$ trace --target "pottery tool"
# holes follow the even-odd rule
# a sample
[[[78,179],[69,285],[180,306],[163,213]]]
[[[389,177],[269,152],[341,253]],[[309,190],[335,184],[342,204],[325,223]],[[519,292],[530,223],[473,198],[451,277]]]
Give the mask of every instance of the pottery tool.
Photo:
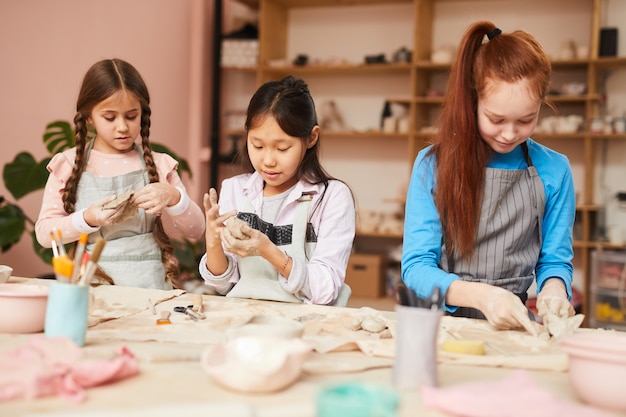
[[[176,312],[185,314],[191,319],[196,322],[201,319],[205,318],[204,314],[193,311],[193,305],[189,305],[185,307],[183,306],[177,306],[172,309]]]
[[[168,311],[162,311],[160,312],[160,316],[156,321],[156,325],[164,325],[171,324],[171,322],[169,318],[171,313]]]
[[[148,306],[152,314],[157,314],[157,313],[154,302],[149,298],[147,299],[148,303]]]
[[[100,237],[96,241],[93,250],[86,268],[85,272],[81,278],[79,284],[82,285],[90,285],[93,276],[98,266],[98,262],[102,251],[106,243],[106,240]]]
[[[192,297],[192,303],[193,305],[192,310],[197,313],[203,313],[203,302],[202,295],[200,294],[193,294]]]
[[[79,281],[81,270],[81,266],[83,258],[83,255],[88,236],[86,233],[82,233],[78,241],[76,248],[73,264],[73,272],[72,276],[71,281],[75,283]]]

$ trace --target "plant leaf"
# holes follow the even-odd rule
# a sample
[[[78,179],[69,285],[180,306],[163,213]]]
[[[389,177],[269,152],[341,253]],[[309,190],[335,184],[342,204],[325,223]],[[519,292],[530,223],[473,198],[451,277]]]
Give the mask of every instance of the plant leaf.
[[[33,244],[33,248],[36,254],[46,263],[50,265],[52,264],[52,260],[53,254],[51,248],[45,248],[39,244],[38,240],[37,240],[35,231],[31,231],[31,236]]]
[[[22,152],[17,155],[13,161],[5,165],[3,171],[3,179],[6,187],[11,193],[16,200],[31,192],[44,188],[49,174],[46,167],[51,158],[47,158],[38,163],[30,153],[26,152]]]
[[[187,273],[189,276],[200,279],[200,275],[198,271],[198,265],[202,256],[204,255],[205,251],[204,241],[193,242],[187,239],[179,240],[173,239],[172,243],[174,247],[174,255],[178,260],[181,273]]]
[[[183,158],[179,156],[167,147],[164,145],[157,143],[151,143],[151,149],[155,152],[159,152],[168,154],[174,158],[179,163],[178,170],[179,174],[182,172],[186,172],[189,176],[189,178],[192,178],[192,173],[189,165],[187,161]]]
[[[0,248],[2,252],[6,252],[12,246],[19,241],[25,230],[26,219],[23,211],[18,206],[8,203],[0,208]]]
[[[43,136],[43,140],[50,154],[53,155],[75,146],[75,133],[69,122],[62,120],[57,120],[46,125],[46,129]]]

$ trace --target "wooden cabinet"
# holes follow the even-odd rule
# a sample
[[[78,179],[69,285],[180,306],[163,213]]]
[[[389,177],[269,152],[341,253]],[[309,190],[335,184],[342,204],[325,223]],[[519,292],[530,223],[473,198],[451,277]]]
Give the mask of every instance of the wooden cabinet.
[[[354,101],[369,91],[379,102],[379,109],[362,115],[359,121],[367,120],[355,129],[323,132],[326,161],[333,165],[332,174],[347,181],[354,190],[361,208],[368,208],[376,198],[382,201],[397,198],[397,190],[407,185],[413,159],[429,140],[429,129],[443,99],[436,93],[444,89],[450,65],[431,61],[433,54],[441,44],[440,34],[455,31],[450,43],[456,46],[466,27],[472,22],[482,19],[492,20],[505,31],[522,28],[535,35],[553,58],[553,94],[550,98],[561,115],[578,115],[584,120],[583,127],[572,133],[536,132],[533,138],[568,156],[572,162],[577,193],[577,216],[575,230],[575,280],[585,295],[583,313],[588,314],[592,252],[598,247],[611,247],[601,230],[603,205],[597,198],[599,151],[606,142],[626,139],[626,133],[592,132],[592,120],[602,117],[607,93],[604,83],[607,72],[626,69],[626,57],[599,57],[599,37],[606,8],[604,0],[546,1],[532,0],[522,3],[511,0],[350,0],[235,0],[258,11],[259,39],[259,60],[256,68],[244,72],[250,87],[249,96],[260,83],[290,74],[304,78],[309,83],[317,105],[333,95],[352,95]],[[410,25],[404,44],[412,53],[411,62],[389,62],[382,64],[367,64],[353,60],[294,67],[294,25],[313,22],[317,12],[324,9],[336,8],[338,15],[349,9],[355,12],[342,21],[331,18],[317,21],[317,31],[332,31],[331,24],[347,27],[337,38],[337,42],[321,41],[320,49],[335,50],[360,17],[357,12],[368,8],[376,13],[376,7],[388,9],[402,7],[402,16],[389,26],[388,31],[401,30]],[[385,133],[380,130],[380,112],[385,101],[405,105],[409,110],[409,130],[402,133]],[[559,57],[554,42],[566,42],[570,37],[579,39],[580,46],[588,46],[585,56]],[[377,38],[375,24],[370,22],[372,33],[343,48],[345,57]],[[586,86],[581,94],[566,94],[559,90],[562,84],[576,82]],[[385,171],[390,177],[383,179],[385,186],[372,186],[373,181],[368,174]],[[377,166],[381,154],[394,151],[396,160],[382,168]],[[380,233],[361,233],[360,238],[377,238]],[[328,88],[328,80],[339,81],[340,87]],[[545,105],[541,118],[551,116]],[[229,136],[237,133],[223,132],[222,141]],[[343,160],[335,158],[342,151]],[[316,39],[308,39],[310,46]]]

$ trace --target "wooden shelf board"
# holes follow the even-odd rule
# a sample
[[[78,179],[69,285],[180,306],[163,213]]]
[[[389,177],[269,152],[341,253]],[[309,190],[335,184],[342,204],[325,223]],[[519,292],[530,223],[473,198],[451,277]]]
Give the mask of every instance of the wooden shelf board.
[[[390,138],[407,139],[410,133],[388,133],[380,131],[373,131],[363,132],[353,131],[355,132],[347,131],[340,131],[322,130],[321,132],[325,137],[344,138],[386,138]]]
[[[356,233],[356,237],[382,238],[391,239],[400,239],[404,238],[402,234],[383,233],[373,232],[366,232],[357,230]]]
[[[613,140],[626,140],[626,134],[607,134],[597,133],[599,134],[591,133],[591,138],[595,140],[602,140],[606,139]]]
[[[271,0],[272,3],[284,6],[290,8],[319,7],[343,6],[383,5],[386,4],[407,3],[411,3],[413,0]],[[261,0],[244,0],[243,2],[250,5],[253,3],[259,4]]]
[[[383,64],[349,64],[327,65],[314,65],[296,66],[292,65],[282,66],[271,66],[267,65],[262,68],[263,72],[267,73],[300,75],[301,74],[327,74],[331,75],[340,74],[367,74],[371,73],[375,74],[386,73],[406,73],[408,77],[410,70],[410,63],[385,63]]]
[[[547,133],[535,132],[530,136],[535,140],[539,141],[546,140],[551,140],[555,139],[560,140],[584,139],[586,136],[586,132],[562,133]]]

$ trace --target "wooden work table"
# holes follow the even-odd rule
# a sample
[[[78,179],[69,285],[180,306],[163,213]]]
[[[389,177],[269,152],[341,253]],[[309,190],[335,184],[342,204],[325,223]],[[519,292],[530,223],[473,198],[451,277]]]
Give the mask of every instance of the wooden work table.
[[[172,311],[174,306],[190,304],[193,295],[179,290],[161,291],[118,287],[92,288],[90,324],[84,349],[107,350],[123,345],[133,353],[139,362],[139,374],[117,382],[87,389],[87,399],[78,405],[59,397],[51,397],[0,402],[0,415],[5,416],[152,416],[178,415],[188,417],[212,415],[229,416],[316,417],[316,396],[323,387],[341,383],[371,383],[392,390],[393,339],[384,339],[340,326],[349,318],[365,314],[373,315],[387,322],[392,334],[395,327],[395,313],[364,308],[360,309],[301,305],[203,295],[202,299],[206,319],[194,323],[182,314],[172,312],[170,325],[156,326],[159,311]],[[257,314],[274,314],[295,319],[304,317],[318,330],[310,331],[306,326],[303,340],[316,344],[317,349],[313,352],[300,378],[292,385],[282,391],[266,394],[244,394],[220,387],[205,373],[200,364],[200,356],[204,349],[223,340],[225,329],[240,324]],[[519,332],[497,332],[489,329],[486,322],[445,317],[440,332],[462,335],[467,331],[475,336],[483,331],[493,348],[483,357],[463,358],[473,356],[439,352],[438,367],[439,387],[450,387],[470,381],[498,381],[523,364],[540,386],[571,402],[578,401],[569,383],[567,369],[567,357],[553,346],[539,351],[509,350],[507,346],[524,336]],[[417,391],[398,391],[400,402],[397,416],[445,416],[438,411],[425,408]],[[7,351],[22,345],[32,337],[42,337],[42,334],[30,335],[0,334],[0,351]],[[38,280],[11,277],[10,282],[43,283]],[[322,342],[315,334],[330,336]]]

